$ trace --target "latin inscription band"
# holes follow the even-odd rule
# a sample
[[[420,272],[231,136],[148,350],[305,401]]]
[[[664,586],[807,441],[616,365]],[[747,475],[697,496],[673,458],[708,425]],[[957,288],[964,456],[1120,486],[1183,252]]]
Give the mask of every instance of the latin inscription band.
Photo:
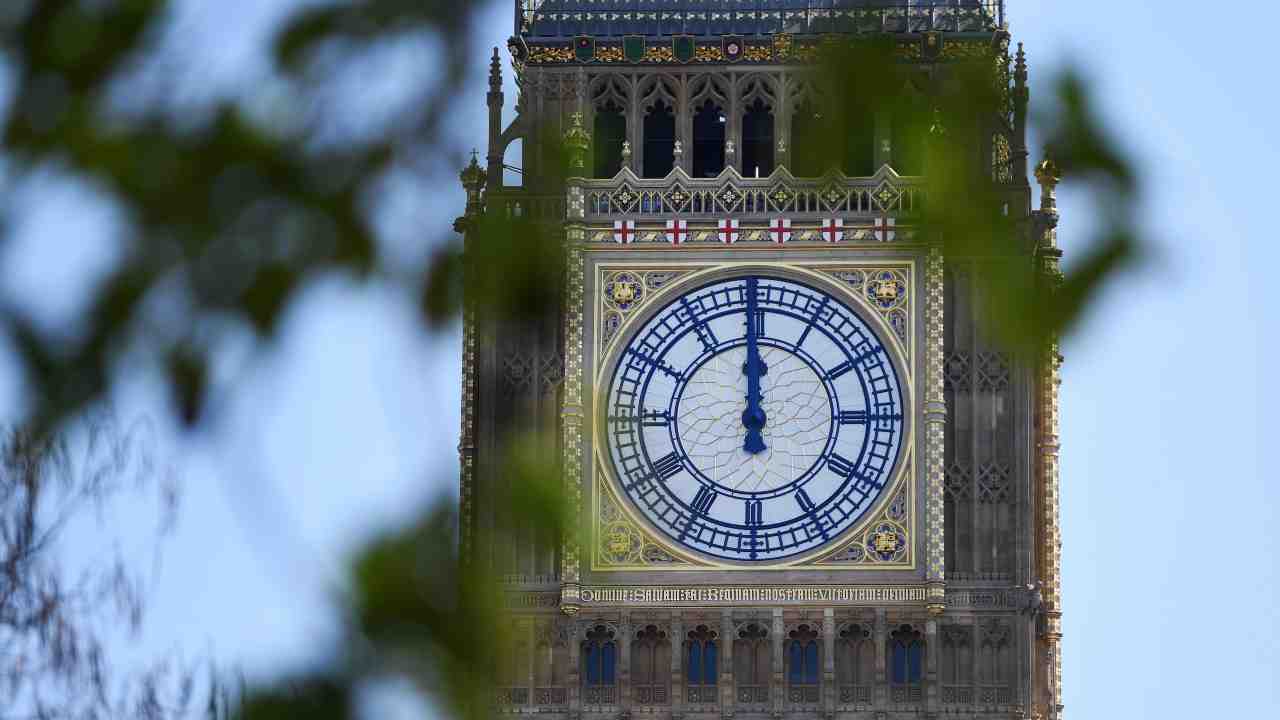
[[[581,599],[584,604],[609,605],[616,604],[639,605],[702,605],[748,603],[782,603],[869,604],[889,602],[923,602],[926,598],[926,588],[913,586],[820,586],[710,587],[691,586],[681,587],[656,587],[594,586],[581,589]]]

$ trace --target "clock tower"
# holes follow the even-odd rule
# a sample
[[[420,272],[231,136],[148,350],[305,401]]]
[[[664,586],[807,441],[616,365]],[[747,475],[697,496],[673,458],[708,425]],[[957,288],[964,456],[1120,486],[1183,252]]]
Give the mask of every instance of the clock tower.
[[[458,226],[474,244],[473,221],[488,215],[539,223],[562,240],[564,265],[555,312],[514,324],[467,312],[464,327],[461,534],[468,560],[498,575],[516,642],[500,661],[492,713],[564,718],[908,718],[937,716],[1055,718],[1061,717],[1056,348],[1014,353],[993,340],[979,311],[981,286],[994,263],[1020,263],[1051,285],[1058,275],[1056,170],[1048,160],[1036,168],[1041,203],[1033,209],[1026,148],[1027,70],[1021,48],[1011,53],[1002,0],[770,0],[763,2],[528,0],[517,3],[509,54],[520,89],[516,120],[503,126],[502,58],[495,48],[490,73],[488,154],[463,171],[469,206]],[[930,163],[921,145],[942,136],[933,100],[965,63],[994,67],[1002,102],[970,136],[944,138],[983,157],[982,192],[995,194],[1017,232],[1000,252],[956,252],[925,232]],[[540,429],[552,438],[576,532],[552,538],[532,527],[514,543],[486,544],[475,540],[502,518],[495,499],[509,493],[500,444],[516,430]],[[891,48],[894,98],[845,118],[837,144],[820,132],[834,101],[815,65],[825,45],[866,40]]]

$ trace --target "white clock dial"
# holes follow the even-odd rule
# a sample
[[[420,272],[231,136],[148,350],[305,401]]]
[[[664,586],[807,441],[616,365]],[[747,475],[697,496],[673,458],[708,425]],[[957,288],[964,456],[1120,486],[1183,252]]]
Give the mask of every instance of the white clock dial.
[[[836,296],[794,280],[763,276],[725,279],[688,292],[663,307],[628,338],[609,382],[606,412],[608,454],[624,495],[651,523],[678,544],[718,558],[752,562],[777,561],[818,548],[857,523],[886,488],[901,453],[904,425],[902,385],[887,348],[868,323]]]

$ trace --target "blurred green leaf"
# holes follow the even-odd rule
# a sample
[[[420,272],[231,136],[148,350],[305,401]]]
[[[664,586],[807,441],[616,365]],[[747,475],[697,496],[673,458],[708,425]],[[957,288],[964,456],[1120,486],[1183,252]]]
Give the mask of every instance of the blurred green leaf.
[[[237,720],[344,720],[351,717],[351,688],[342,680],[333,680],[322,678],[307,678],[302,680],[286,683],[270,690],[257,691],[242,704],[234,715]]]

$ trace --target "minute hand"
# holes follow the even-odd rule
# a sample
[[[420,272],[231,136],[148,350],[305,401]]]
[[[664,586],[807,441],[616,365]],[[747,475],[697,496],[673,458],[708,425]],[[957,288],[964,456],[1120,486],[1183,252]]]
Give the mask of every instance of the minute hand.
[[[750,454],[758,454],[766,450],[761,431],[767,422],[767,417],[761,405],[762,397],[760,386],[760,378],[767,370],[759,355],[757,321],[758,317],[757,278],[748,278],[746,284],[746,327],[747,355],[743,371],[747,378],[746,408],[743,413],[742,420],[746,432],[743,449]]]

